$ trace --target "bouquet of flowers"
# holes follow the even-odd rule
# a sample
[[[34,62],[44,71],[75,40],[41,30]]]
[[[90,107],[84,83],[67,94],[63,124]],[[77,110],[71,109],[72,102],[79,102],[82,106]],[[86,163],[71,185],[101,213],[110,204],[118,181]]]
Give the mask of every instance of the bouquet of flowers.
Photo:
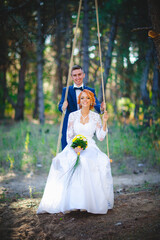
[[[87,140],[87,138],[82,135],[77,135],[72,139],[72,143],[71,146],[73,149],[77,148],[85,150],[86,149],[88,145]],[[77,152],[77,159],[75,164],[74,165],[72,174],[72,176],[74,172],[79,163],[80,159],[80,152],[81,151]]]

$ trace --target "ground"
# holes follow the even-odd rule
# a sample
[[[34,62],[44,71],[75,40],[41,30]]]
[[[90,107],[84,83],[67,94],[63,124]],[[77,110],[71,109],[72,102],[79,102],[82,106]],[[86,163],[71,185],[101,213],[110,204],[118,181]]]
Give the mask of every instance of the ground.
[[[19,240],[23,239],[28,240],[56,240],[60,239],[73,240],[99,240],[124,239],[146,240],[144,239],[158,240],[160,235],[160,177],[159,172],[131,174],[132,175],[115,176],[114,179],[115,204],[113,209],[108,211],[108,213],[103,215],[96,215],[85,212],[78,211],[69,213],[65,215],[61,213],[52,215],[53,214],[45,214],[37,215],[36,210],[41,198],[47,175],[45,174],[35,174],[31,173],[27,175],[17,174],[11,172],[0,178],[1,196],[0,219],[0,240],[7,240],[11,239],[15,240]]]

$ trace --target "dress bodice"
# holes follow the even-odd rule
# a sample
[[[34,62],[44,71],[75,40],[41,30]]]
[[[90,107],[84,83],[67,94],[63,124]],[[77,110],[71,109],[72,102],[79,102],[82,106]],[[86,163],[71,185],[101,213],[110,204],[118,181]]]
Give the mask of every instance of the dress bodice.
[[[87,137],[88,140],[93,138],[94,134],[96,133],[97,138],[101,141],[105,138],[106,133],[107,132],[102,129],[102,124],[100,116],[96,113],[92,111],[89,112],[89,119],[88,123],[83,124],[80,122],[81,114],[81,109],[70,114],[69,117],[67,133],[67,141],[68,143],[72,140],[74,136],[80,134],[86,137]]]

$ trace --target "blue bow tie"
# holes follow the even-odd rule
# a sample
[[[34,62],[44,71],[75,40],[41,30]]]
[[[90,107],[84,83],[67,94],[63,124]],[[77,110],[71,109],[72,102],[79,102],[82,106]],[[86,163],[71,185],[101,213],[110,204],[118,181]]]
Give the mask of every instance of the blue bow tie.
[[[79,87],[74,87],[74,90],[78,90],[83,91],[83,88],[81,87],[77,88]]]

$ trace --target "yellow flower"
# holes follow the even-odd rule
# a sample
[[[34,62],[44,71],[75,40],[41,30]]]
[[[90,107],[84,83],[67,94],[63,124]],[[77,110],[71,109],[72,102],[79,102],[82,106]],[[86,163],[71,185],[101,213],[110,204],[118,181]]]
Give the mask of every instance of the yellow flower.
[[[81,148],[81,146],[78,146],[78,148]]]
[[[77,138],[77,136],[75,136],[72,140],[73,143]]]
[[[80,135],[76,135],[72,140],[72,142],[76,141],[78,139],[82,140],[87,141],[86,137],[83,137],[85,136],[78,134]]]
[[[80,155],[80,152],[78,152],[77,155]]]

